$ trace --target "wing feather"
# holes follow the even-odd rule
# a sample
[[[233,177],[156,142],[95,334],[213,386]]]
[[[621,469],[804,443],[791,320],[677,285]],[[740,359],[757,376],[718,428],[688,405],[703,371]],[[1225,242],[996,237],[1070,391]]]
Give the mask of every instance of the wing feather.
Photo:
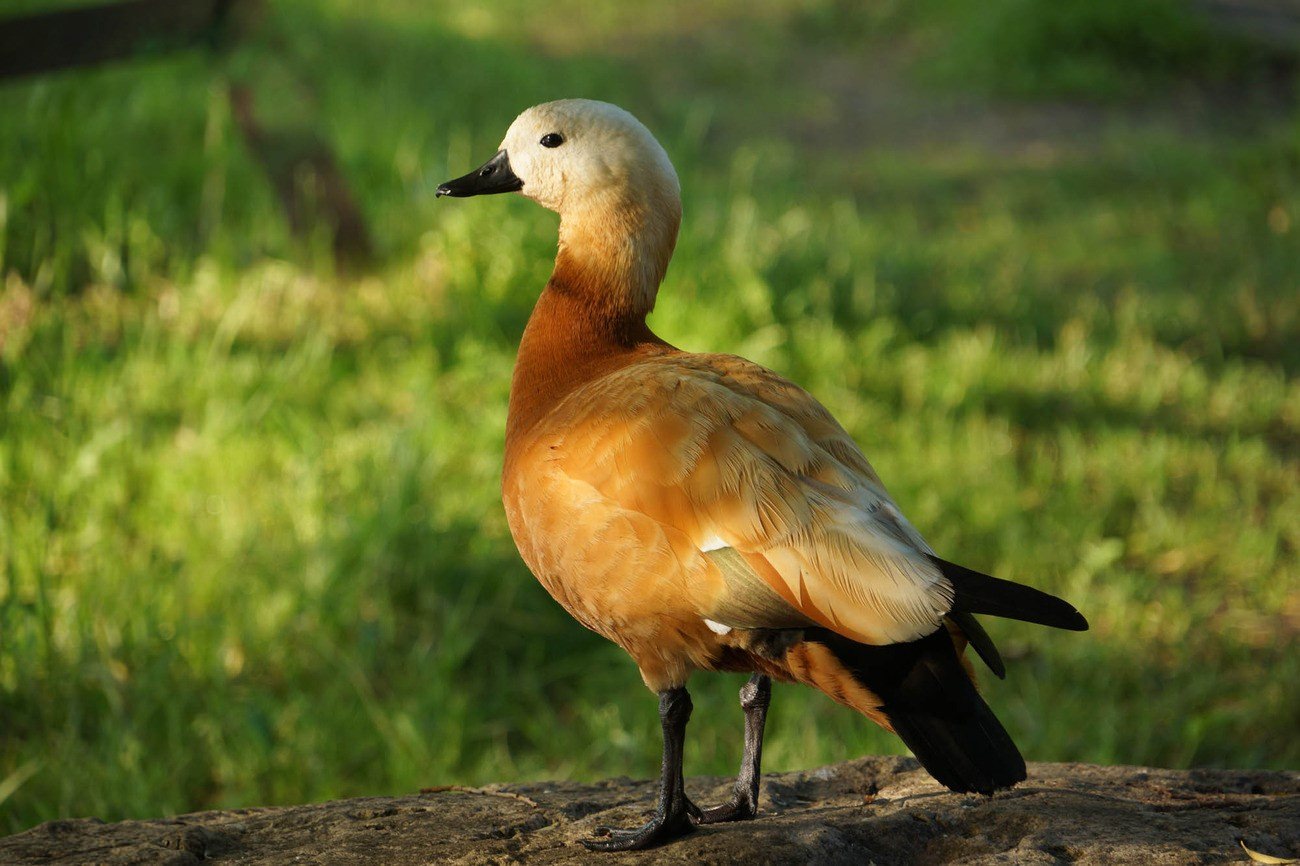
[[[860,642],[880,644],[912,640],[935,631],[952,603],[952,586],[928,556],[930,549],[896,508],[867,459],[825,408],[794,384],[743,359],[722,355],[674,355],[644,360],[600,379],[570,396],[555,411],[563,416],[550,428],[562,432],[549,449],[560,470],[619,506],[640,512],[688,537],[700,550],[721,541],[739,556],[728,559],[730,579],[713,556],[704,561],[717,586],[698,586],[701,616],[732,627],[798,627],[812,621]],[[770,591],[756,602],[755,579]],[[737,562],[750,571],[740,580]]]

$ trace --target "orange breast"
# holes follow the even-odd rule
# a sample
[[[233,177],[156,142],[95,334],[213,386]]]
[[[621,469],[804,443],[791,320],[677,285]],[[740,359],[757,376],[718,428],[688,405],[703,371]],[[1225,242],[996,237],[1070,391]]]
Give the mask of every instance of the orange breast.
[[[589,484],[568,475],[553,455],[552,437],[542,430],[531,447],[524,448],[503,481],[503,499],[512,535],[524,560],[549,593],[579,622],[623,647],[636,660],[649,686],[656,690],[682,684],[692,668],[709,668],[718,651],[716,641],[691,603],[691,587],[709,579],[710,565],[683,533],[634,508],[628,508],[597,493]]]

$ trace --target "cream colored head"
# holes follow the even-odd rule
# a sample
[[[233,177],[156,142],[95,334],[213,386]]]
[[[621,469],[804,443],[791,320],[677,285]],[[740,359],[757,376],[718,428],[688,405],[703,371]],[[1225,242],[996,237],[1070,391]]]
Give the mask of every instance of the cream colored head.
[[[470,174],[439,186],[438,194],[458,197],[517,191],[561,215],[560,248],[555,277],[600,287],[608,294],[620,294],[632,309],[649,311],[673,250],[681,215],[679,180],[665,151],[645,126],[625,110],[607,103],[582,99],[567,99],[534,106],[521,113],[510,126],[496,156]]]
[[[561,214],[601,204],[612,197],[629,204],[643,202],[680,209],[678,179],[667,154],[647,128],[628,112],[608,103],[582,99],[567,99],[527,108],[511,125],[501,145],[516,176],[523,182],[522,194]]]

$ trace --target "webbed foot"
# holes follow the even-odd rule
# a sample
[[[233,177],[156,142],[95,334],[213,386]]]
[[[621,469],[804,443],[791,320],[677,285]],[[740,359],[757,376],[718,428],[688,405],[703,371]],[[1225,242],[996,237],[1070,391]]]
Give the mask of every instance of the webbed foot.
[[[683,808],[675,814],[657,814],[642,827],[633,829],[620,829],[598,826],[594,832],[598,838],[581,840],[584,846],[593,851],[619,851],[640,850],[660,845],[679,838],[693,831],[699,822],[700,810],[691,805],[689,810]]]
[[[730,802],[703,810],[698,820],[698,824],[709,824],[749,820],[757,816],[757,803],[746,793],[737,792]]]
[[[656,810],[650,821],[640,828],[626,830],[600,827],[594,832],[598,838],[582,840],[583,845],[593,851],[624,851],[644,849],[665,843],[690,833],[702,819],[702,812],[686,796],[683,789],[682,756],[685,728],[692,709],[689,695],[684,686],[660,691],[660,714],[664,738],[664,748],[661,766],[660,787]]]

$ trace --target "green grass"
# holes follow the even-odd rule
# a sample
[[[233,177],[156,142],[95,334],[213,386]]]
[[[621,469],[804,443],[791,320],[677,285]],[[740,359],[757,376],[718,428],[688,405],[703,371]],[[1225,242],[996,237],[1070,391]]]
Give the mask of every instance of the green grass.
[[[739,352],[794,377],[820,397],[860,440],[909,516],[945,556],[1066,595],[1091,618],[1083,636],[991,622],[1012,671],[985,691],[1029,759],[1296,768],[1300,545],[1300,122],[1293,112],[1253,120],[1247,130],[1114,125],[1087,147],[1039,157],[944,142],[911,148],[819,146],[799,136],[817,89],[800,71],[809,55],[847,49],[824,35],[835,4],[665,5],[635,16],[612,7],[582,19],[507,0],[491,5],[282,1],[260,39],[221,61],[199,54],[0,86],[0,555],[0,833],[61,816],[122,817],[410,791],[429,784],[652,773],[659,757],[654,704],[625,655],[572,622],[530,577],[514,552],[497,497],[505,402],[516,340],[554,254],[555,218],[518,197],[434,202],[432,187],[490,155],[515,112],[542,99],[585,94],[625,104],[659,133],[682,174],[687,220],[652,326],[683,348]],[[241,150],[216,80],[273,68],[311,85],[321,132],[333,142],[380,245],[380,263],[366,275],[337,275],[317,247],[295,245],[257,168]],[[774,770],[902,749],[898,742],[819,695],[778,687],[765,755]],[[699,676],[687,755],[689,773],[730,773],[741,746],[735,677]],[[862,40],[906,38],[912,22],[886,13],[859,23]],[[292,86],[265,98],[292,103]]]
[[[1052,0],[995,0],[979,4],[934,0],[924,4],[938,22],[933,61],[938,78],[1020,95],[1081,97],[1106,100],[1132,100],[1189,80],[1204,84],[1233,85],[1238,95],[1266,83],[1273,63],[1286,60],[1286,53],[1255,43],[1215,23],[1204,8],[1186,0],[1089,0],[1085,2],[1056,2]]]

